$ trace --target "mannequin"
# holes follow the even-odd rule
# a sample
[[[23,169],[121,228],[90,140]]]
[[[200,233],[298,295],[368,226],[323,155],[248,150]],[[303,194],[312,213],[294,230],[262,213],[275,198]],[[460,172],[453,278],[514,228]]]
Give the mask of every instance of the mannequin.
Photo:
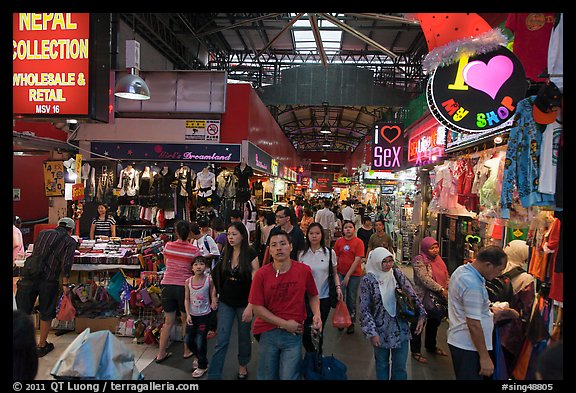
[[[154,191],[158,194],[172,194],[174,187],[172,187],[172,184],[175,180],[175,175],[173,171],[169,167],[165,162],[162,168],[158,170],[158,171],[154,176]]]
[[[181,163],[179,168],[175,171],[176,187],[176,218],[179,219],[190,220],[189,198],[190,199],[192,195],[193,171],[183,163]]]
[[[250,196],[250,189],[249,180],[253,173],[253,168],[248,165],[244,159],[242,159],[239,165],[236,166],[234,170],[234,174],[238,179],[236,188],[237,194],[237,203],[244,204],[249,200]]]
[[[195,187],[198,191],[198,207],[212,205],[212,198],[211,197],[216,187],[216,178],[214,174],[210,170],[210,163],[203,168],[201,172],[197,174],[196,181],[196,187]]]
[[[155,173],[151,171],[150,166],[145,166],[143,171],[139,174],[139,195],[148,195],[152,193],[153,188],[154,184],[153,182]]]
[[[120,196],[135,196],[138,189],[139,185],[138,171],[134,168],[132,164],[128,164],[125,168],[121,170],[119,177],[119,182],[116,188],[120,188]]]

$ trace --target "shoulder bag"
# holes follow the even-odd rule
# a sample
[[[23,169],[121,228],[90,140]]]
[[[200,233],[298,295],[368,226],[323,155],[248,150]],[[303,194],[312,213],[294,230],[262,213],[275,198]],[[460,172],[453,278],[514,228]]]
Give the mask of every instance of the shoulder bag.
[[[336,284],[332,266],[332,250],[329,248],[327,248],[329,255],[329,268],[328,266],[329,273],[328,277],[329,289],[329,294],[330,304],[331,308],[336,308],[336,307],[338,303],[338,297],[336,289]]]
[[[437,320],[442,320],[448,316],[448,307],[447,300],[442,297],[441,295],[434,291],[428,290],[425,295],[423,299],[423,305],[427,313],[427,317]]]
[[[410,323],[417,322],[419,315],[414,299],[409,295],[407,291],[398,284],[398,276],[396,271],[397,270],[393,268],[394,275],[397,281],[397,285],[395,289],[395,293],[397,304],[396,314],[399,318],[407,320]]]

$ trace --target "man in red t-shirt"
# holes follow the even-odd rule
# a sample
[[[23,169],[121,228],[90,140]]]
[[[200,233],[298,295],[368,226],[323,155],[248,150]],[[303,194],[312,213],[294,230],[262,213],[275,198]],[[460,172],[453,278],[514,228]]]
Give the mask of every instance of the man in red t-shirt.
[[[322,330],[322,323],[320,313],[320,303],[316,286],[310,266],[290,259],[290,254],[292,247],[290,236],[284,230],[277,230],[270,234],[269,245],[272,262],[263,266],[255,273],[250,290],[249,301],[253,306],[253,311],[256,317],[253,326],[253,333],[259,343],[259,355],[257,379],[261,380],[288,379],[300,379],[300,365],[302,342],[303,324],[307,316],[305,301],[307,294],[309,305],[313,312],[313,330]]]
[[[358,295],[358,291],[362,274],[361,260],[364,256],[364,244],[362,240],[355,235],[355,224],[351,221],[345,220],[343,224],[343,236],[337,240],[334,246],[334,250],[338,258],[338,264],[337,268],[345,298],[345,302],[351,315],[352,323],[347,329],[348,334],[354,333],[354,324],[356,320],[356,306]]]

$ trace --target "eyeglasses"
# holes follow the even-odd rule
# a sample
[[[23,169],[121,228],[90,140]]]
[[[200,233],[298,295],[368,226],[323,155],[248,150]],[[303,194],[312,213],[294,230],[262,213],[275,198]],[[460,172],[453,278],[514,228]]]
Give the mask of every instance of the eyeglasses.
[[[285,218],[288,216],[276,215],[274,216],[277,218]]]

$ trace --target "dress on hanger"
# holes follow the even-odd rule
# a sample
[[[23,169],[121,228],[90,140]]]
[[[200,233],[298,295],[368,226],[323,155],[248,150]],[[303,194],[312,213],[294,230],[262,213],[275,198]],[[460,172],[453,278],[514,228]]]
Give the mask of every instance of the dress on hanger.
[[[172,184],[175,180],[175,173],[167,166],[165,166],[157,172],[154,177],[154,189],[157,194],[172,194],[173,190]]]
[[[154,174],[151,170],[147,165],[141,173],[140,171],[139,180],[139,195],[149,195],[153,192],[154,178]]]
[[[117,188],[120,188],[120,196],[135,196],[139,187],[138,180],[138,171],[130,165],[120,171],[119,182]]]

